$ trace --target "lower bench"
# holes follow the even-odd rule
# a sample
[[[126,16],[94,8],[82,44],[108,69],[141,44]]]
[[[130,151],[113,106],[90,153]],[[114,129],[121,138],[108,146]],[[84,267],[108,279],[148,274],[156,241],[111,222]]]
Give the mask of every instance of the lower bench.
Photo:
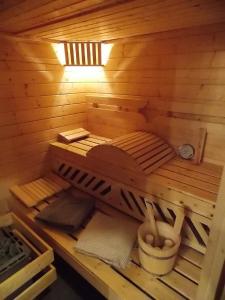
[[[181,246],[176,265],[173,271],[167,275],[160,277],[155,277],[141,268],[139,262],[138,257],[137,248],[134,248],[131,262],[126,269],[119,269],[111,266],[96,258],[87,256],[76,251],[74,247],[82,229],[74,234],[66,234],[59,230],[53,229],[37,222],[35,217],[42,209],[50,204],[54,200],[46,199],[30,209],[26,207],[19,201],[14,198],[12,206],[21,217],[26,222],[52,246],[55,252],[59,255],[101,293],[108,299],[112,300],[125,299],[129,300],[132,299],[142,300],[151,299],[163,300],[190,299],[195,299],[195,297],[200,277],[202,262],[204,256],[200,253],[187,246]],[[104,212],[110,215],[115,215],[122,214],[124,218],[129,218],[128,216],[106,204],[100,201],[96,201],[96,209]]]

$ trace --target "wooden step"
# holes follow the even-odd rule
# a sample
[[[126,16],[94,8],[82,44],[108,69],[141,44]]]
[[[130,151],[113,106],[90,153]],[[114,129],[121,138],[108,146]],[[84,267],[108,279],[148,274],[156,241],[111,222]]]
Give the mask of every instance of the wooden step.
[[[70,183],[69,183],[53,173],[49,173],[44,177],[23,185],[16,185],[10,188],[10,191],[21,201],[28,207],[31,207],[35,205],[41,201],[54,195],[55,194],[67,189],[71,186]]]

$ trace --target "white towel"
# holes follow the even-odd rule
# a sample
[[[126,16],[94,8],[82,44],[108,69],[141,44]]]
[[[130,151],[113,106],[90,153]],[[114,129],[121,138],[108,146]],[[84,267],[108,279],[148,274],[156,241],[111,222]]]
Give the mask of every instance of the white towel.
[[[96,213],[88,224],[84,231],[81,234],[75,247],[79,251],[85,254],[97,257],[110,264],[120,268],[125,268],[129,260],[130,255],[134,244],[136,240],[137,229],[139,224],[135,221],[131,221],[121,217],[111,217],[97,211]]]

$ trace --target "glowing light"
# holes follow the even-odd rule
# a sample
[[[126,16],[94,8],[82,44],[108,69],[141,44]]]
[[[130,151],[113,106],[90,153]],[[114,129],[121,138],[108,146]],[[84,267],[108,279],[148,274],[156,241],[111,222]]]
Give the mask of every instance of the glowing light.
[[[64,48],[64,44],[62,43],[53,43],[52,46],[59,61],[61,65],[65,65],[66,64],[65,57]],[[102,64],[105,65],[106,65],[110,56],[111,51],[113,46],[113,44],[102,44]],[[92,67],[90,68],[94,68],[96,67]],[[86,68],[85,66],[84,68]],[[83,66],[82,67],[83,69]]]
[[[62,76],[62,81],[65,82],[78,82],[82,83],[82,82],[86,83],[103,82],[107,82],[106,76],[104,70],[104,66],[65,66],[64,69],[64,73]],[[58,60],[61,65],[65,65],[64,43],[53,43],[52,46],[54,50]],[[113,45],[114,44],[103,44],[102,47],[102,61],[103,65],[107,64]]]
[[[56,43],[52,44],[52,46],[54,50],[58,60],[61,65],[65,65],[66,61],[65,60],[64,48],[64,44],[62,43]]]
[[[104,68],[100,66],[67,66],[63,69],[65,70],[64,75],[65,82],[66,81],[86,82],[98,82],[105,81],[105,75]]]
[[[102,44],[102,64],[105,65],[106,65],[110,56],[111,51],[113,47],[113,44]]]

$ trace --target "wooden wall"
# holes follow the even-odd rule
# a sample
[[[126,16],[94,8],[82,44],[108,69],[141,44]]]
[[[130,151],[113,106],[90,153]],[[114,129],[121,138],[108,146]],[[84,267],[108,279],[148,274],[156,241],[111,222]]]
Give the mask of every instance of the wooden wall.
[[[225,24],[219,25],[167,32],[136,38],[115,41],[108,63],[105,67],[105,77],[97,82],[87,86],[87,91],[99,93],[89,99],[94,105],[90,111],[89,122],[97,133],[107,131],[109,135],[118,134],[124,131],[129,131],[135,128],[147,128],[161,135],[174,145],[177,146],[183,143],[192,142],[200,127],[206,127],[208,132],[204,159],[210,161],[221,163],[225,162],[225,64]],[[118,99],[107,99],[116,94]]]
[[[63,67],[59,63],[51,44],[35,42],[27,42],[2,36],[0,40],[0,145],[1,152],[0,159],[0,198],[2,199],[8,195],[7,190],[9,186],[15,183],[26,181],[39,176],[47,165],[48,160],[47,153],[49,143],[55,139],[58,132],[71,129],[75,127],[85,126],[86,122],[86,105],[85,100],[79,92],[69,72],[64,72]]]
[[[154,131],[176,146],[186,142],[192,142],[198,127],[206,127],[208,132],[204,159],[210,161],[221,163],[225,163],[225,134],[225,24],[221,24],[208,27],[174,31],[134,38],[115,41],[107,65],[103,68],[65,70],[59,63],[51,44],[14,39],[2,36],[0,42],[0,147],[1,151],[0,166],[0,197],[7,195],[7,189],[11,184],[32,179],[40,175],[48,161],[47,151],[49,143],[55,139],[58,132],[76,127],[87,125],[87,109],[86,98],[90,101],[88,117],[88,127],[96,133],[115,136],[137,129],[145,129]],[[86,94],[93,95],[85,98]]]

